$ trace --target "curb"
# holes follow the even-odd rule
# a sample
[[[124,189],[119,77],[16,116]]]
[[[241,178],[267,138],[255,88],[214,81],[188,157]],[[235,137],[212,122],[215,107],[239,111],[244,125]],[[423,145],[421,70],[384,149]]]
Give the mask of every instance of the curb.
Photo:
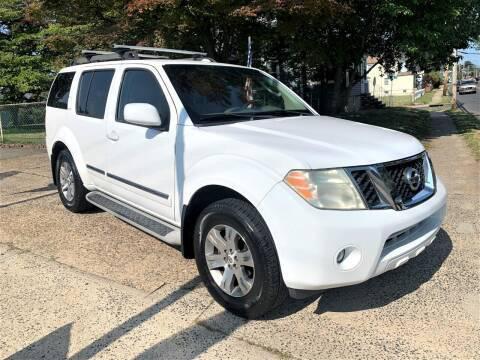
[[[0,149],[5,148],[17,148],[42,149],[46,149],[46,145],[44,144],[0,144]]]

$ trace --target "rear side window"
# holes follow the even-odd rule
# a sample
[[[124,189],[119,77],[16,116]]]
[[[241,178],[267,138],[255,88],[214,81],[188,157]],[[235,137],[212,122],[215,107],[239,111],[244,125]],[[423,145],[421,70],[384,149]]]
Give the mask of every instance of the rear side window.
[[[127,69],[124,74],[120,92],[117,113],[117,121],[124,122],[124,107],[130,103],[147,103],[153,105],[157,110],[164,124],[168,124],[169,118],[169,107],[163,92],[155,76],[150,71],[141,69]]]
[[[67,109],[68,102],[70,90],[72,82],[75,72],[65,72],[63,73],[59,73],[55,79],[51,88],[49,96],[47,103],[48,106],[63,109]]]
[[[114,74],[114,70],[100,70],[96,71],[91,71],[83,72],[80,78],[77,101],[77,114],[103,119],[105,111],[106,103],[112,79]]]

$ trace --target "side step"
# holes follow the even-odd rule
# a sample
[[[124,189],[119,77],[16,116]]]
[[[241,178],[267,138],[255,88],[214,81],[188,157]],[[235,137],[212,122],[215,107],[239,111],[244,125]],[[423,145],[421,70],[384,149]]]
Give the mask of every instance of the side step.
[[[86,196],[87,201],[100,208],[110,213],[128,223],[153,236],[173,246],[180,246],[181,244],[179,228],[131,206],[108,195],[99,191],[91,191]]]

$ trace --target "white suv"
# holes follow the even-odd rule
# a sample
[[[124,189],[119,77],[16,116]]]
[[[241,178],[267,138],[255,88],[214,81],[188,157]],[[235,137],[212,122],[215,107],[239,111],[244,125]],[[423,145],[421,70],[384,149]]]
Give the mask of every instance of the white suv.
[[[251,68],[212,62],[201,57],[177,60],[137,56],[127,60],[95,55],[87,63],[62,69],[51,88],[46,111],[47,146],[54,179],[64,206],[74,212],[84,211],[93,204],[173,246],[178,246],[185,257],[195,258],[202,279],[211,294],[222,306],[241,316],[255,318],[278,305],[289,295],[295,298],[310,296],[320,290],[359,283],[400,266],[423,251],[435,238],[445,215],[446,190],[435,174],[425,149],[415,138],[399,132],[335,118],[319,115],[297,95],[265,72]]]

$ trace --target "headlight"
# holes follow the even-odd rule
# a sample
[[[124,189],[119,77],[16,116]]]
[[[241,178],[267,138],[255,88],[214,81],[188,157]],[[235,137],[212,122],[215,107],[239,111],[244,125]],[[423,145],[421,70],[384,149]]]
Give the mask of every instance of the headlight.
[[[330,170],[294,170],[288,173],[284,181],[303,198],[312,205],[318,208],[327,209],[347,210],[354,209],[366,209],[366,206],[353,183],[343,169],[334,169]]]

